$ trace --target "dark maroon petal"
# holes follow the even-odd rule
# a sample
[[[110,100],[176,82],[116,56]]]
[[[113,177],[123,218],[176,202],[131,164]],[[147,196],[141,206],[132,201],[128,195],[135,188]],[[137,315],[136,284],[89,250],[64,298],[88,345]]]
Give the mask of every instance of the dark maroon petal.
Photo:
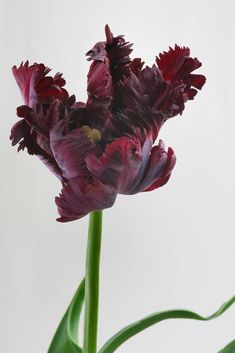
[[[49,132],[50,128],[58,122],[60,118],[60,102],[56,99],[49,107],[45,115],[36,112],[30,107],[24,105],[17,108],[17,115],[24,119],[30,129],[32,137],[35,141],[35,143],[39,145],[39,147],[52,156],[51,147],[50,149]]]
[[[55,160],[51,154],[46,151],[38,144],[37,139],[37,134],[27,123],[24,119],[22,119],[14,125],[11,131],[10,139],[12,140],[12,144],[13,146],[19,143],[18,151],[26,149],[30,155],[37,155],[50,170],[50,171],[60,179],[62,179],[61,173],[59,168]]]
[[[206,79],[205,76],[201,75],[192,74],[188,74],[185,78],[184,76],[184,83],[188,86],[192,86],[198,89],[201,89],[205,83]]]
[[[174,94],[169,84],[164,81],[157,70],[156,65],[151,68],[149,66],[142,70],[137,70],[136,73],[131,72],[130,76],[119,82],[119,110],[113,114],[111,123],[123,134],[125,128],[122,122],[126,122],[125,126],[129,125],[133,127],[138,127],[141,129],[145,129],[152,132],[155,140],[160,129],[165,119],[166,110],[172,105],[172,101]],[[168,101],[171,96],[171,102]],[[106,125],[110,125],[110,121]]]
[[[133,47],[131,43],[125,41],[124,36],[120,35],[116,37],[113,37],[112,43],[111,43],[107,41],[106,44],[107,57],[108,57],[110,65],[110,72],[111,72],[114,83],[114,85],[125,76],[128,76],[130,72],[131,62],[130,55],[132,51],[131,47]]]
[[[200,75],[195,75],[189,74],[184,77],[185,82],[181,80],[171,82],[165,80],[157,67],[154,64],[152,68],[148,67],[141,70],[137,70],[136,73],[131,72],[130,76],[125,78],[118,83],[119,89],[118,111],[113,113],[111,120],[106,123],[106,128],[113,133],[111,126],[124,126],[121,121],[125,121],[125,126],[130,125],[146,129],[148,131],[152,130],[153,136],[155,140],[162,125],[167,119],[182,113],[185,107],[185,103],[190,99],[193,99],[197,92],[196,88],[190,88],[193,87],[200,88],[204,81],[204,76]],[[121,129],[122,133],[126,130]]]
[[[76,178],[69,181],[63,188],[61,193],[59,197],[56,197],[56,202],[60,216],[57,220],[61,222],[67,222],[75,220],[80,218],[95,210],[102,210],[110,207],[114,204],[117,194],[115,189],[110,185],[106,185],[96,179],[90,177],[85,179],[80,178]]]
[[[37,113],[31,108],[27,106],[24,105],[17,108],[17,115],[22,118],[24,118],[23,120],[25,124],[21,125],[26,127],[25,128],[25,129],[20,132],[22,132],[21,137],[26,140],[26,139],[31,141],[31,145],[33,142],[34,144],[37,148],[45,150],[45,152],[51,154],[50,148],[49,146],[48,131],[47,127],[46,122],[43,116]]]
[[[196,97],[197,91],[198,90],[191,88],[187,89],[186,89],[184,94],[183,95],[183,100],[185,103],[188,99],[190,100],[194,99],[195,95]]]
[[[85,55],[89,56],[88,60],[94,60],[90,67],[89,72],[87,77],[88,81],[87,85],[88,99],[86,105],[86,110],[88,113],[88,124],[93,127],[98,128],[102,128],[105,122],[110,116],[110,111],[109,107],[111,102],[112,96],[112,79],[109,66],[109,61],[107,57],[107,53],[105,49],[105,42],[99,42]]]
[[[14,124],[14,125],[11,130],[10,140],[12,141],[12,145],[14,146],[19,143],[18,150],[18,151],[23,150],[26,148],[29,154],[33,155],[34,154],[38,154],[38,146],[35,142],[34,138],[32,137],[31,130],[27,123],[26,124],[25,120],[21,120]]]
[[[94,61],[91,65],[88,75],[88,85],[87,89],[88,93],[88,99],[86,105],[86,109],[88,112],[90,124],[92,124],[92,127],[98,128],[102,128],[105,122],[110,116],[110,106],[112,98],[112,79],[109,68],[109,64],[106,62]]]
[[[161,103],[166,95],[167,85],[162,79],[157,70],[155,66],[151,67],[153,68],[147,67],[141,71],[139,71],[135,74],[131,73],[129,77],[121,81],[120,84],[122,95],[122,100],[124,107],[131,109],[137,108],[137,110],[145,108],[153,108],[154,111],[160,110]]]
[[[17,108],[17,114],[19,117],[23,117],[28,126],[30,130],[30,133],[36,145],[52,157],[52,153],[50,148],[49,137],[49,129],[47,117],[41,114],[37,113],[31,108],[27,106],[21,106]],[[52,109],[50,107],[49,111],[49,115]]]
[[[165,80],[173,83],[173,82],[182,80],[185,85],[189,88],[192,86],[200,90],[204,84],[206,79],[203,75],[195,75],[190,73],[200,67],[201,67],[201,62],[196,58],[190,58],[190,52],[189,48],[183,47],[182,48],[177,45],[176,44],[174,49],[170,48],[169,51],[159,55],[156,59],[159,69],[160,69]]]
[[[133,73],[138,74],[138,72],[142,70],[144,63],[145,62],[142,62],[141,58],[136,58],[132,60],[130,64],[130,68]]]
[[[36,112],[31,108],[25,105],[24,105],[17,107],[17,116],[24,118],[28,125],[31,129],[32,132],[37,132],[41,134],[46,135],[48,129],[47,128],[46,121],[43,115],[40,114]]]
[[[146,132],[151,133],[153,141],[157,138],[159,130],[161,127],[164,120],[164,115],[160,112],[153,113],[148,107],[143,106],[139,109],[132,110],[128,108],[112,115],[112,119],[107,122],[102,134],[107,140],[110,135],[116,138],[126,135],[128,136],[130,135],[137,136],[143,146],[146,136]]]
[[[34,72],[35,68],[34,66],[29,66],[29,62],[27,60],[24,65],[22,61],[21,65],[17,68],[16,66],[13,66],[12,71],[16,81],[19,87],[25,104],[28,105],[29,105],[30,90],[30,84],[33,72]]]
[[[98,100],[106,100],[110,101],[110,100],[112,96],[112,79],[109,71],[109,67],[108,64],[101,62],[95,62],[97,61],[93,62],[90,68],[88,75],[88,95],[92,97],[93,99]]]
[[[161,71],[163,77],[170,86],[176,89],[172,96],[171,103],[166,111],[167,118],[172,117],[182,113],[184,109],[184,103],[188,100],[193,99],[197,93],[197,89],[201,89],[204,84],[206,80],[204,76],[196,74],[190,74],[195,70],[201,66],[201,64],[197,58],[191,58],[189,48],[183,47],[182,48],[177,45],[176,44],[174,49],[170,48],[169,51],[159,55],[156,59],[158,66]]]
[[[106,41],[96,43],[93,48],[86,53],[88,60],[92,60],[104,62],[108,62],[110,66],[110,70],[112,75],[115,82],[122,78],[123,75],[129,75],[131,60],[129,56],[132,51],[131,46],[133,45],[128,42],[126,42],[123,35],[121,35],[114,37],[108,25],[106,25],[105,30],[106,37]]]
[[[61,74],[56,74],[54,78],[50,76],[45,76],[51,71],[43,64],[34,64],[29,66],[28,60],[24,65],[22,62],[18,69],[15,65],[12,69],[13,74],[20,89],[25,104],[33,108],[39,103],[51,102],[53,99],[58,98],[62,100],[68,98],[68,93],[63,87],[65,83],[64,79],[62,79]]]
[[[90,68],[88,76],[88,94],[87,109],[94,118],[91,119],[93,123],[92,127],[101,128],[107,120],[111,119],[110,110],[111,102],[113,109],[120,99],[118,94],[119,88],[117,84],[124,76],[129,76],[131,68],[131,60],[129,56],[132,50],[131,48],[131,44],[124,40],[123,36],[114,37],[107,24],[105,28],[106,37],[106,41],[96,43],[92,49],[87,52],[88,60],[94,60]]]
[[[85,157],[90,153],[96,149],[95,143],[87,137],[83,130],[80,128],[75,129],[69,132],[66,131],[66,126],[63,120],[57,123],[50,131],[50,141],[51,147],[54,157],[58,164],[61,170],[62,174],[65,179],[70,179],[79,176],[83,175],[87,175],[87,171],[85,161]]]
[[[129,56],[132,51],[131,46],[133,45],[128,42],[126,42],[122,35],[114,37],[107,24],[105,28],[106,38],[106,42],[98,42],[91,50],[87,52],[88,60],[92,60],[104,62],[109,63],[110,68],[110,72],[112,76],[115,85],[117,81],[119,81],[124,76],[128,76],[130,71],[131,61]]]
[[[106,39],[106,43],[110,45],[112,44],[113,40],[113,35],[108,25],[106,23],[105,29]]]
[[[99,157],[94,155],[90,155],[86,158],[86,162],[88,169],[92,175],[98,178],[101,182],[106,183],[113,186],[119,193],[125,193],[125,190],[129,189],[130,185],[132,186],[135,181],[137,175],[142,161],[141,150],[141,146],[139,140],[133,136],[131,138],[127,137],[122,137],[117,139],[111,143],[107,145],[105,150],[103,154]]]
[[[145,173],[142,179],[133,192],[133,193],[137,193],[143,191],[149,191],[161,186],[166,183],[175,164],[176,159],[172,149],[169,148],[167,153],[164,147],[164,143],[160,140],[159,144],[153,147],[146,167]]]
[[[183,67],[184,69],[183,71],[186,71],[185,65],[187,58],[189,58],[190,53],[190,49],[186,47],[180,47],[176,44],[174,49],[170,47],[168,52],[164,52],[159,54],[159,57],[156,58],[156,61],[159,68],[160,69],[165,80],[172,82],[175,81],[183,79],[181,74]],[[200,66],[201,65],[196,58],[194,62],[190,61],[190,64],[187,71],[188,74]]]
[[[61,119],[62,118],[65,118],[64,113],[61,118],[61,107],[62,107],[61,102],[57,99],[50,104],[50,105],[46,113],[45,120],[45,128],[49,136],[49,133],[50,129],[56,125]]]
[[[161,177],[157,177],[153,183],[148,187],[144,190],[144,192],[151,191],[166,184],[170,177],[172,171],[175,165],[176,161],[176,157],[173,150],[170,148],[168,148],[167,156],[168,154],[168,156],[165,168],[163,172]],[[154,163],[153,161],[152,164]]]

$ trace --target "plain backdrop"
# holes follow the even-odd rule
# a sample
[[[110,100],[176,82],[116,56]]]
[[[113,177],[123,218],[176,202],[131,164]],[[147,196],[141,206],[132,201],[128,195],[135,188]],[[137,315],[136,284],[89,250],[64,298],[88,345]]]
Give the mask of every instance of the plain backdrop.
[[[86,100],[86,76],[89,65],[84,55],[97,41],[104,40],[104,27],[107,22],[115,35],[125,34],[127,39],[135,43],[133,57],[142,57],[146,64],[152,65],[157,54],[176,43],[190,47],[192,55],[198,57],[204,64],[198,71],[207,75],[207,83],[193,102],[189,102],[183,115],[167,122],[159,134],[168,146],[172,146],[177,156],[177,164],[168,184],[154,192],[132,196],[119,196],[113,208],[105,211],[102,251],[99,332],[99,346],[123,326],[155,311],[173,308],[187,308],[205,315],[213,313],[226,300],[235,294],[235,222],[234,218],[235,172],[234,137],[235,123],[234,84],[235,78],[234,1],[187,1],[121,0],[117,1],[41,0],[1,0],[0,5],[0,107],[1,113],[0,124],[1,194],[0,205],[0,351],[6,353],[45,353],[56,327],[84,273],[88,217],[66,224],[56,223],[57,211],[53,200],[60,190],[60,184],[38,159],[11,147],[9,137],[11,127],[17,120],[14,109],[23,102],[11,72],[12,66],[28,59],[32,62],[42,62],[65,75],[69,92],[76,94],[78,100]],[[150,328],[132,339],[117,351],[121,353],[215,353],[235,337],[235,307],[218,319],[207,323],[182,320],[166,321]]]

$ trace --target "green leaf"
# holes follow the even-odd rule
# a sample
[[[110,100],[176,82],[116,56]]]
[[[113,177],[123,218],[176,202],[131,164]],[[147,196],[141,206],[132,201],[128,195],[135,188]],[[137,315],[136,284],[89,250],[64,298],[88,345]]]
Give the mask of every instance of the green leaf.
[[[79,320],[84,299],[85,285],[85,279],[81,283],[72,300],[58,327],[53,339],[49,348],[48,353],[82,353],[82,349],[78,344],[78,330]]]
[[[228,345],[218,352],[219,353],[234,353],[235,351],[235,340],[233,340],[233,341],[228,344]]]
[[[226,311],[235,301],[235,296],[222,305],[219,310],[212,315],[207,317],[204,317],[194,312],[186,310],[173,310],[161,312],[156,313],[146,317],[145,318],[125,327],[121,330],[105,343],[105,344],[99,351],[99,353],[112,353],[120,346],[126,341],[135,335],[149,327],[164,320],[169,319],[192,319],[196,320],[205,321],[211,320],[216,318]],[[222,353],[228,353],[231,351],[223,351],[222,349]]]

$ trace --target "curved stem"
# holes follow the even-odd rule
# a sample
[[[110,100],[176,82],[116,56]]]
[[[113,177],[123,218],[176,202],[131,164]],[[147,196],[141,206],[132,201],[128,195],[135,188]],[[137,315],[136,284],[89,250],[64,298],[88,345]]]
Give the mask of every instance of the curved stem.
[[[90,214],[89,219],[89,229],[88,236],[87,253],[86,264],[85,287],[85,313],[84,332],[83,353],[97,353],[97,339],[98,317],[99,291],[99,274],[100,252],[101,246],[102,224],[102,211],[95,211]]]

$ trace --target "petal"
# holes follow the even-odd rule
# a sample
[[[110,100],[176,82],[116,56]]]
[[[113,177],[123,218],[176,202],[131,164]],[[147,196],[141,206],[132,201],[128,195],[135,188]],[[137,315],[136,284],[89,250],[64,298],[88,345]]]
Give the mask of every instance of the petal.
[[[86,55],[88,55],[88,60],[92,60],[104,62],[108,62],[110,66],[110,71],[112,75],[115,84],[119,80],[124,76],[129,74],[131,62],[131,60],[129,56],[132,51],[131,46],[133,45],[128,42],[126,42],[122,35],[114,37],[108,25],[106,25],[105,29],[106,37],[106,41],[96,43],[92,49],[88,51]]]
[[[88,99],[86,105],[86,110],[88,114],[90,125],[94,128],[101,129],[105,122],[110,116],[110,106],[112,98],[112,79],[109,68],[109,64],[106,62],[94,61],[91,66],[88,75],[88,85],[87,89],[88,93]]]
[[[26,60],[25,64],[21,63],[21,64],[18,68],[15,66],[12,67],[12,72],[17,83],[20,89],[21,94],[25,104],[29,106],[29,98],[31,94],[30,91],[30,86],[32,75],[36,68],[34,65],[29,66],[29,62],[27,61]]]
[[[165,97],[168,92],[168,86],[162,78],[157,69],[156,66],[151,67],[153,68],[147,67],[140,71],[140,70],[135,74],[132,72],[129,77],[120,82],[121,89],[122,95],[122,99],[124,106],[130,109],[143,109],[143,107],[152,109],[154,111],[160,110],[161,103]]]
[[[31,130],[27,123],[23,119],[14,124],[14,125],[11,130],[10,140],[12,141],[12,145],[14,146],[19,143],[18,150],[18,151],[23,150],[27,148],[28,153],[32,155],[34,154],[38,154],[38,147],[33,138],[31,132]]]
[[[109,65],[109,69],[113,82],[114,87],[117,82],[125,76],[129,76],[131,65],[131,60],[129,56],[132,51],[130,43],[125,41],[122,35],[114,37],[107,24],[105,28],[106,36],[106,41],[96,43],[92,49],[87,52],[88,60],[93,60],[97,62],[105,63]]]
[[[138,72],[142,70],[144,63],[145,62],[142,62],[141,58],[136,58],[132,60],[130,66],[131,70],[134,74],[138,74]]]
[[[168,156],[165,168],[161,177],[157,177],[153,183],[147,188],[143,191],[151,191],[166,184],[170,177],[172,171],[175,165],[176,161],[176,157],[173,150],[170,147],[167,152]]]
[[[170,103],[166,104],[166,100],[173,95],[171,88],[162,78],[155,65],[152,68],[148,67],[142,70],[137,70],[136,73],[131,72],[130,76],[119,82],[119,110],[113,114],[111,123],[119,129],[123,134],[126,125],[134,127],[132,128],[138,127],[141,129],[145,129],[148,131],[152,131],[155,139],[165,119],[164,114]],[[105,126],[111,125],[109,121]],[[125,125],[122,122],[126,121]],[[124,126],[121,129],[120,126]]]
[[[133,192],[134,193],[145,191],[150,191],[156,188],[165,184],[169,178],[171,172],[175,164],[176,159],[173,150],[169,148],[167,153],[165,150],[163,142],[160,140],[159,144],[153,147],[146,167],[145,172],[142,179]]]
[[[14,125],[11,131],[10,139],[12,140],[12,144],[13,146],[19,143],[18,151],[26,149],[30,155],[37,155],[49,169],[50,171],[60,179],[63,179],[59,168],[55,160],[52,155],[41,148],[37,141],[37,134],[27,123],[24,119],[22,119]]]
[[[112,186],[104,184],[98,180],[90,177],[86,179],[79,178],[71,179],[63,188],[61,193],[59,197],[56,197],[56,202],[60,216],[57,220],[61,222],[67,222],[75,220],[80,218],[95,210],[102,210],[111,207],[114,203],[117,195],[115,190]]]
[[[194,61],[190,61],[190,65],[189,67],[185,67],[186,62],[187,58],[189,58],[190,53],[190,49],[186,47],[180,47],[176,44],[174,49],[170,47],[168,52],[164,52],[159,54],[159,57],[156,57],[156,61],[159,68],[160,69],[165,80],[172,82],[175,81],[182,79],[181,73],[183,68],[184,70],[182,71],[189,71],[186,73],[190,73],[201,65],[197,59],[191,59]]]
[[[86,165],[84,160],[87,155],[96,149],[94,142],[89,139],[81,128],[75,129],[69,132],[66,132],[66,126],[63,120],[61,120],[51,129],[50,134],[50,139],[51,147],[54,157],[58,164],[62,172],[63,178],[70,179],[76,177],[80,175],[87,175],[87,170]]]
[[[205,76],[196,74],[190,74],[195,70],[201,66],[201,64],[197,58],[191,58],[189,48],[183,47],[182,48],[177,45],[176,44],[174,49],[170,48],[169,51],[159,55],[156,59],[156,61],[164,79],[168,82],[173,89],[173,93],[171,101],[166,112],[168,118],[175,116],[182,113],[184,109],[184,103],[188,100],[193,99],[197,93],[197,89],[201,89],[205,83],[206,79]],[[181,82],[183,86],[180,84]]]
[[[189,48],[183,47],[182,48],[177,45],[176,44],[174,49],[170,48],[169,51],[159,55],[156,59],[159,68],[165,80],[173,83],[173,82],[182,80],[185,85],[189,86],[193,86],[198,89],[201,89],[204,84],[206,79],[203,75],[195,75],[190,73],[198,68],[202,65],[200,61],[196,58],[190,58],[190,52]]]
[[[205,83],[206,79],[205,76],[201,75],[192,74],[188,74],[185,78],[184,76],[184,83],[188,86],[192,86],[198,89],[201,89]]]
[[[123,76],[128,76],[130,72],[131,62],[130,55],[132,51],[132,44],[128,42],[126,42],[123,36],[121,35],[120,35],[116,37],[113,37],[112,42],[107,42],[106,49],[110,65],[110,69],[114,83],[115,85],[121,78],[122,80]]]
[[[140,143],[138,139],[132,136],[133,137],[121,137],[115,140],[111,143],[107,145],[104,152],[101,156],[89,155],[86,159],[87,167],[91,174],[100,180],[100,181],[113,187],[120,193],[129,193],[131,187],[133,187],[133,183],[136,183],[136,179],[142,162],[141,147]]]
[[[56,74],[54,78],[50,76],[45,76],[51,71],[43,64],[34,64],[29,66],[28,60],[24,65],[22,62],[18,69],[15,65],[12,69],[13,74],[19,87],[25,104],[33,108],[40,102],[42,103],[51,101],[56,98],[63,100],[68,98],[68,92],[63,88],[65,82],[60,73]]]
[[[50,149],[48,133],[49,131],[49,127],[47,123],[47,117],[41,114],[37,113],[31,108],[27,106],[24,105],[17,108],[17,115],[20,117],[24,118],[24,120],[27,124],[30,130],[30,133],[35,142],[38,146],[41,149],[52,156],[51,150]],[[49,111],[50,112],[51,108]]]
[[[96,43],[92,49],[87,52],[88,60],[95,60],[91,65],[88,75],[88,99],[86,108],[89,110],[92,122],[92,127],[98,128],[102,128],[105,122],[111,118],[110,111],[111,102],[113,107],[114,107],[116,103],[120,105],[118,94],[119,87],[117,86],[117,82],[125,76],[129,75],[131,68],[131,60],[129,56],[131,52],[131,44],[127,43],[122,36],[114,37],[107,24],[105,28],[106,37],[106,41]]]
[[[90,99],[92,98],[97,101],[102,100],[106,100],[109,102],[112,96],[112,80],[111,75],[109,71],[109,67],[107,63],[100,62],[94,61],[96,62],[93,62],[90,68],[88,75],[88,88],[87,88]]]

